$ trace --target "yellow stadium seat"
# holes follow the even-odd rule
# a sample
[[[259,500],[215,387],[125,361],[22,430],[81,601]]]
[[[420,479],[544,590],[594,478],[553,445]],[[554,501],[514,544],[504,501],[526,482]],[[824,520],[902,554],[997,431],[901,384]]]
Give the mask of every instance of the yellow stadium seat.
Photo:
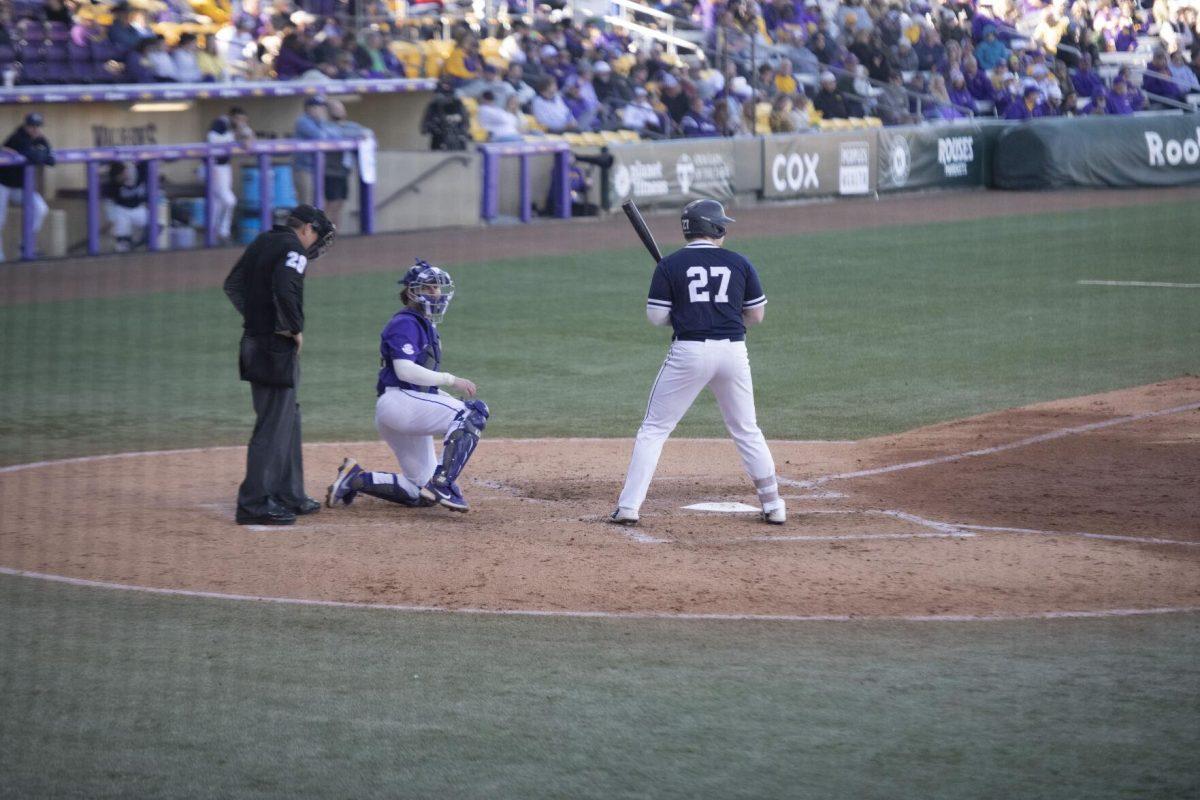
[[[562,134],[562,138],[569,144],[573,146],[581,146],[584,144],[583,135],[575,132],[566,132]]]
[[[478,109],[478,102],[476,98],[472,97],[462,96],[460,99],[465,108],[472,114],[472,116],[476,114]]]
[[[636,62],[636,57],[631,54],[626,54],[619,57],[612,62],[612,67],[615,72],[622,76],[628,76],[633,66]]]
[[[494,37],[484,39],[480,41],[479,53],[484,59],[500,58],[500,48],[503,41]]]
[[[544,132],[543,126],[538,122],[536,118],[529,114],[523,114],[522,116],[526,125],[527,130],[533,131]]]
[[[603,146],[606,142],[604,138],[598,133],[594,132],[586,132],[581,134],[582,142],[585,146],[591,146],[598,147]]]
[[[637,142],[641,140],[641,136],[637,131],[629,130],[622,130],[617,132],[620,134],[622,140],[628,142]]]

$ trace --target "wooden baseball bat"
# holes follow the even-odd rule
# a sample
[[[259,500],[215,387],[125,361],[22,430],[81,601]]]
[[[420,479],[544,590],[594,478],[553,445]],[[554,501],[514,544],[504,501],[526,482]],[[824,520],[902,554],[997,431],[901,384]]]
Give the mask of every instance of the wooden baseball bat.
[[[628,200],[622,203],[622,208],[642,243],[657,264],[663,257],[661,252],[639,209],[633,200]]]

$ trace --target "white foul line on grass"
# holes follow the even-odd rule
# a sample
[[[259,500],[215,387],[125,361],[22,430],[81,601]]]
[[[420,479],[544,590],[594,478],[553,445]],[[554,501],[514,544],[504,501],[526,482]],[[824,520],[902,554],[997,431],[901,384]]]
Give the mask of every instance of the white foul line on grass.
[[[1078,280],[1077,285],[1133,287],[1176,288],[1182,288],[1191,289],[1200,288],[1200,283],[1184,283],[1160,282],[1105,280]]]
[[[1200,403],[1192,403],[1161,410],[1124,416],[1087,424],[1063,428],[1001,445],[876,468],[822,476],[806,480],[798,480],[781,477],[776,478],[780,484],[802,488],[813,488],[832,481],[872,476],[911,469],[954,462],[970,458],[984,456],[1054,440],[1077,434],[1084,433],[1124,424],[1200,409]]]
[[[388,604],[234,594],[205,591],[150,587],[92,580],[23,570],[0,566],[0,574],[83,587],[202,599],[242,601],[301,606],[470,615],[547,618],[581,618],[710,621],[816,622],[908,621],[913,622],[973,622],[1122,617],[1200,612],[1200,606],[1161,607],[1136,609],[1127,608],[999,614],[893,615],[873,616],[842,614],[808,615],[782,614],[778,615],[756,614],[666,612],[627,612],[592,610],[552,610],[492,609]]]

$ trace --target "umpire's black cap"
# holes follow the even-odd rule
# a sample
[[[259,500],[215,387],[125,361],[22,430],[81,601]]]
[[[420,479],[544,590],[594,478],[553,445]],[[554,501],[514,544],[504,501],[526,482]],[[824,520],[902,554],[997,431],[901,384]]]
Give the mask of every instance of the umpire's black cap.
[[[721,238],[726,234],[725,224],[737,221],[727,216],[721,203],[711,199],[701,199],[690,202],[683,210],[681,217],[682,230],[685,237],[701,236],[715,238]]]
[[[310,260],[315,260],[332,246],[336,232],[336,228],[323,211],[309,204],[303,204],[293,208],[289,214],[289,225],[294,221],[311,224],[318,237],[316,242],[310,247],[307,255]]]

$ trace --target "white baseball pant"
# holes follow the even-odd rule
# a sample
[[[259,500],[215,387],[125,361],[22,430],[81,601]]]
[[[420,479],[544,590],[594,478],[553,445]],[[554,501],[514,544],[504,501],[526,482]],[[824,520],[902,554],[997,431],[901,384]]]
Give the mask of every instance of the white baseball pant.
[[[377,431],[394,453],[401,470],[401,476],[407,483],[402,488],[414,495],[431,479],[439,462],[435,452],[434,436],[444,437],[458,414],[465,407],[463,402],[445,393],[434,394],[390,387],[377,400],[375,420]]]
[[[107,202],[105,206],[106,215],[111,225],[113,236],[116,240],[116,249],[121,252],[128,250],[132,246],[134,238],[140,238],[148,223],[148,209],[144,205],[132,208],[125,207],[113,202]]]
[[[23,189],[17,188],[11,188],[0,184],[0,233],[4,228],[9,206],[21,207],[23,200]],[[40,230],[49,211],[48,205],[40,194],[35,191],[32,200],[33,230],[35,236]],[[0,239],[0,263],[5,260],[3,249],[2,239]]]
[[[233,181],[232,164],[216,164],[213,168],[213,173],[212,177],[214,196],[213,210],[216,234],[222,239],[228,239],[231,235],[231,227],[237,203],[237,197],[233,190]]]
[[[772,510],[780,503],[773,459],[756,419],[751,372],[745,343],[726,340],[674,341],[652,388],[645,417],[637,433],[625,484],[618,502],[620,508],[637,512],[644,501],[665,442],[703,388],[708,387],[714,394],[727,429],[734,441],[745,470],[753,482],[765,510]]]

